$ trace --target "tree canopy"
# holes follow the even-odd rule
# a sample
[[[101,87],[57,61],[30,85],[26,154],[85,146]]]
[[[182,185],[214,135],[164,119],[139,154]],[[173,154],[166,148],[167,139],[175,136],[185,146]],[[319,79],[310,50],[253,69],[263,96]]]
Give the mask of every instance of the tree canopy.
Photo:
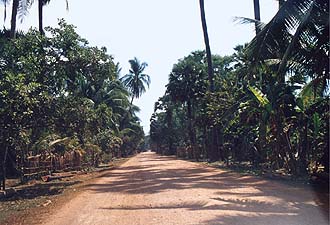
[[[28,157],[45,154],[51,149],[52,154],[61,155],[70,150],[81,149],[84,153],[85,161],[92,165],[97,165],[100,161],[129,154],[138,149],[144,138],[144,132],[135,113],[137,108],[131,105],[129,92],[119,80],[119,67],[105,47],[100,48],[88,45],[88,41],[79,36],[73,25],[67,24],[64,20],[60,20],[57,28],[45,28],[46,36],[33,29],[25,33],[19,33],[16,39],[8,39],[3,32],[0,37],[1,44],[0,51],[0,142],[3,147],[0,153],[3,179],[8,168],[10,173],[22,173],[21,168]],[[48,147],[53,141],[60,142],[62,147]],[[132,108],[129,116],[127,117],[128,108]]]
[[[329,2],[320,0],[308,1],[289,0],[280,2],[280,10],[268,24],[259,23],[260,12],[256,12],[256,20],[243,19],[244,23],[248,21],[254,23],[258,29],[255,37],[245,45],[236,47],[234,54],[224,57],[212,55],[214,78],[214,91],[208,91],[209,84],[206,53],[199,51],[193,52],[176,63],[170,73],[166,92],[155,105],[155,111],[151,118],[150,134],[151,142],[158,152],[169,154],[176,153],[181,156],[199,159],[212,159],[216,150],[217,159],[231,163],[247,161],[255,166],[274,171],[280,169],[295,175],[312,174],[318,172],[329,172],[329,68],[328,64],[329,54]],[[254,1],[258,11],[258,1]]]

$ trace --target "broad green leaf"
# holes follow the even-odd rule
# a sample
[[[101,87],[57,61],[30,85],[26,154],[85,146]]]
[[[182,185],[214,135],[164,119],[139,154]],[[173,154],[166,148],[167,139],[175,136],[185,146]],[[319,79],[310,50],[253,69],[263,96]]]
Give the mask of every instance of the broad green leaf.
[[[269,100],[268,99],[266,95],[262,93],[259,89],[251,86],[249,86],[249,90],[253,93],[255,97],[261,105],[263,107],[270,113],[272,111],[272,107]]]

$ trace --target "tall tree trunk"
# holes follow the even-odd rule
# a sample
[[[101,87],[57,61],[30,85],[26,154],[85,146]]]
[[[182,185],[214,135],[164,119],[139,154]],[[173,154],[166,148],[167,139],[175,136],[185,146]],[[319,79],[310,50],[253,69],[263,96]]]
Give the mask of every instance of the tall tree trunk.
[[[38,9],[39,29],[40,34],[44,35],[43,24],[43,0],[38,0]]]
[[[220,144],[219,141],[221,133],[216,127],[211,127],[209,133],[209,143],[210,143],[207,148],[207,153],[208,157],[211,162],[215,162],[215,161],[219,160],[222,153],[220,152],[222,148],[218,145]]]
[[[306,175],[307,173],[307,153],[309,152],[309,148],[308,131],[308,118],[303,118],[303,127],[301,135],[301,143],[300,147],[299,160],[298,165],[299,163],[299,168],[297,168],[299,175]]]
[[[200,10],[203,33],[206,51],[208,69],[209,89],[212,94],[215,90],[214,85],[214,74],[212,62],[212,58],[209,40],[207,28],[206,18],[205,13],[204,0],[199,0],[200,6]],[[217,148],[216,144],[217,140],[217,132],[215,128],[211,128],[211,143],[209,151],[210,161],[214,161],[218,160],[217,155]]]
[[[11,25],[10,38],[16,38],[16,27],[17,19],[17,15],[19,4],[19,0],[13,0],[12,11],[11,21]]]
[[[169,137],[168,143],[169,147],[169,154],[172,155],[175,153],[173,143],[174,142],[173,139],[173,133],[172,135],[173,129],[173,112],[170,106],[169,109],[167,111],[167,123],[169,134],[168,133]]]
[[[208,77],[210,85],[210,91],[213,92],[214,92],[214,75],[212,62],[212,58],[208,35],[207,26],[205,14],[204,0],[200,0],[200,7],[201,19],[203,31],[205,45],[206,49],[206,53],[208,66]]]
[[[330,132],[329,125],[329,119],[326,123],[326,125],[325,142],[326,142],[322,158],[321,159],[322,164],[323,164],[325,169],[323,170],[327,173],[329,173],[330,172],[329,167],[330,166],[329,161],[330,157],[329,159],[329,148],[330,150],[329,141],[329,130]]]
[[[6,188],[6,169],[7,159],[8,151],[8,147],[6,144],[4,151],[3,159],[2,164],[2,190],[4,190],[5,192]]]
[[[193,156],[195,155],[196,157],[196,150],[197,152],[196,143],[196,135],[194,126],[193,121],[193,107],[191,101],[192,100],[188,100],[187,105],[187,111],[188,123],[189,137],[192,150]]]
[[[257,165],[255,166],[259,166],[259,163],[263,160],[265,159],[265,153],[264,155],[266,145],[267,129],[267,122],[265,113],[267,112],[263,111],[260,113],[259,126],[259,138],[257,148],[258,146],[258,154],[255,162],[256,162]]]
[[[260,21],[260,7],[259,0],[254,0],[254,12],[255,20]],[[261,31],[257,23],[255,23],[256,34],[257,34]]]
[[[261,160],[261,156],[266,143],[266,136],[267,128],[265,116],[264,113],[266,112],[261,112],[260,117],[261,117],[259,121],[260,121],[259,128],[259,143],[258,148],[259,146],[258,153],[260,154],[256,154],[256,156],[254,160],[254,164],[255,162],[258,167]],[[253,0],[254,6],[254,16],[255,20],[259,21],[261,20],[260,11],[260,7],[259,0]],[[263,79],[262,75],[258,69],[257,70],[258,75],[259,73],[260,81],[260,90],[264,89],[263,88]],[[258,35],[258,34],[261,30],[256,21],[255,25],[256,35]]]

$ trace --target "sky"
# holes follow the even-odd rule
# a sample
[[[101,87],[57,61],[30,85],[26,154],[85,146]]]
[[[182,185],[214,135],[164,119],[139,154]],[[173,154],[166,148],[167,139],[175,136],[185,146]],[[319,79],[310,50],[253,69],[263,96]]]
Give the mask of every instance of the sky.
[[[153,113],[154,103],[165,93],[168,76],[177,60],[196,50],[201,50],[205,49],[200,17],[199,0],[99,0],[95,1],[69,0],[69,10],[66,10],[66,0],[52,0],[44,10],[44,26],[56,26],[59,18],[64,18],[67,22],[76,26],[78,34],[89,41],[90,45],[100,47],[104,46],[108,49],[108,53],[114,56],[115,61],[120,63],[122,70],[122,75],[128,73],[129,65],[128,60],[137,57],[140,61],[149,63],[144,73],[151,75],[151,88],[139,99],[133,102],[142,109],[139,114],[144,131],[148,135],[151,115]],[[232,54],[235,46],[246,43],[252,39],[255,31],[253,25],[243,25],[235,21],[235,17],[254,18],[253,0],[205,0],[205,7],[210,43],[212,54],[225,55]],[[278,2],[274,0],[260,0],[261,21],[268,22],[274,15],[278,9]],[[23,22],[18,24],[18,30],[27,30],[31,27],[38,27],[37,4],[34,4]],[[7,16],[7,21],[4,25],[9,29],[10,7],[8,7]],[[0,9],[0,19],[3,19],[3,5]]]

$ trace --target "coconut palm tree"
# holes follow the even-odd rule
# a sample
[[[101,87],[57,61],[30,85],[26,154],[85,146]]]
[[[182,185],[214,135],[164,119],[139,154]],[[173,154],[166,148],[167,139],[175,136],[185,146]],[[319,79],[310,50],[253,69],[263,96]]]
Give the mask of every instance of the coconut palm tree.
[[[204,0],[200,0],[199,2],[201,18],[204,39],[206,52],[208,68],[209,89],[211,93],[214,92],[214,72],[212,62],[212,58],[209,40],[207,28],[206,18],[205,13]],[[211,130],[211,146],[209,150],[209,154],[211,162],[212,161],[216,161],[219,157],[219,153],[216,146],[217,146],[216,141],[217,143],[217,131],[214,127]]]
[[[321,0],[289,0],[285,1],[280,1],[280,9],[270,22],[264,26],[264,27],[249,44],[247,52],[253,62],[265,62],[271,65],[277,82],[270,83],[266,91],[268,95],[272,97],[274,103],[282,101],[289,96],[293,99],[295,98],[294,91],[296,83],[306,84],[306,81],[310,81],[306,86],[313,94],[314,98],[308,98],[315,108],[321,106],[322,101],[318,101],[318,99],[323,99],[324,94],[328,91],[329,79],[329,68],[328,64],[329,54],[329,2]],[[288,153],[292,154],[292,149],[286,144],[284,128],[285,121],[289,121],[288,117],[280,114],[284,106],[273,104],[276,117],[273,122],[273,127],[276,127],[276,146],[282,149],[286,148]],[[301,135],[301,147],[299,147],[299,163],[301,163],[300,173],[307,170],[301,168],[306,168],[306,155],[309,151],[307,141],[308,121],[315,115],[309,115],[300,117],[301,130],[306,133]],[[328,148],[324,148],[326,156]],[[303,88],[301,92],[303,93],[307,88]],[[318,121],[316,114],[314,121]],[[324,142],[330,143],[327,138]],[[296,103],[302,105],[297,99]],[[296,114],[301,114],[297,110]],[[290,167],[295,168],[295,166]]]
[[[127,74],[120,79],[131,94],[131,105],[134,99],[135,98],[139,98],[146,90],[145,86],[146,84],[149,89],[150,81],[151,83],[150,76],[144,73],[143,72],[148,65],[145,61],[141,63],[136,57],[133,59],[129,60],[130,66],[131,67],[128,74]]]
[[[290,68],[305,70],[311,76],[323,76],[329,72],[328,64],[329,32],[329,2],[321,0],[288,0],[281,3],[282,6],[273,18],[252,41],[249,46],[248,51],[253,61],[257,62],[261,60],[275,59],[279,62],[277,71],[278,81],[283,84],[286,71]]]

